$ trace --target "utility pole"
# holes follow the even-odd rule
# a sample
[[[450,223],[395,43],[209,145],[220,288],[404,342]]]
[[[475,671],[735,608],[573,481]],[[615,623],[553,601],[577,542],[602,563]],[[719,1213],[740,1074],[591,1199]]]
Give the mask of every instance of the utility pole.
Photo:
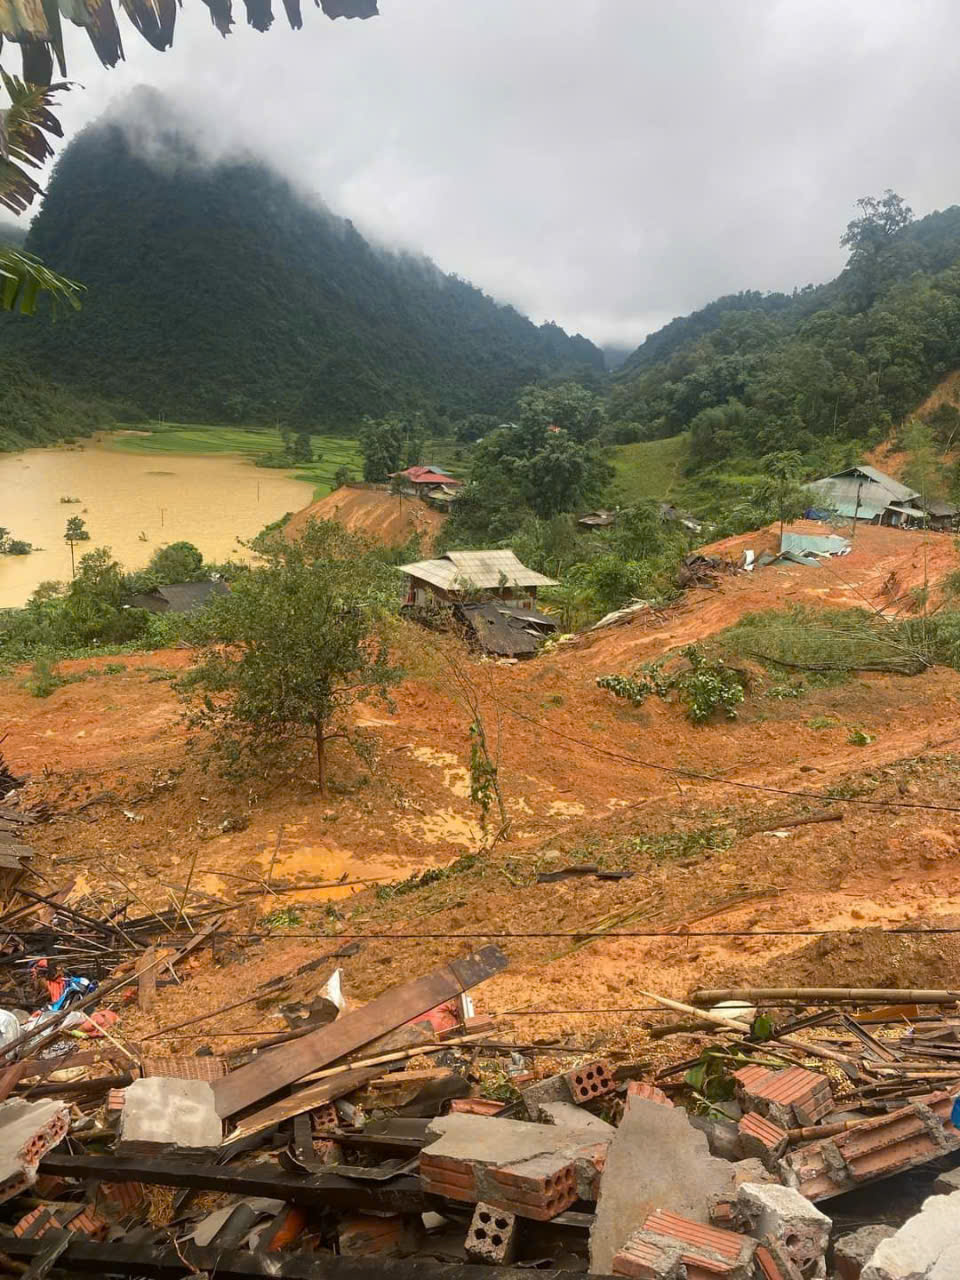
[[[858,484],[854,516],[851,531],[851,543],[853,542],[855,534],[859,510],[861,503],[861,493],[864,480],[860,480]]]

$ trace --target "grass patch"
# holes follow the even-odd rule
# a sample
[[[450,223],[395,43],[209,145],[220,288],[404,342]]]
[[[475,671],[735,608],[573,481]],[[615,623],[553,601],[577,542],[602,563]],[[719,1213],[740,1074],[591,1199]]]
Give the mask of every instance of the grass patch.
[[[628,504],[649,498],[666,501],[675,496],[683,481],[685,468],[689,458],[689,435],[685,433],[669,438],[617,446],[612,449],[611,459],[615,469],[615,482]]]
[[[807,727],[813,730],[821,730],[839,728],[839,723],[835,718],[827,716],[816,716],[807,721]]]
[[[648,854],[658,861],[673,860],[696,856],[705,852],[724,851],[730,847],[736,838],[736,833],[732,828],[714,825],[681,832],[671,832],[652,837],[642,836],[632,837],[626,845],[631,852]]]

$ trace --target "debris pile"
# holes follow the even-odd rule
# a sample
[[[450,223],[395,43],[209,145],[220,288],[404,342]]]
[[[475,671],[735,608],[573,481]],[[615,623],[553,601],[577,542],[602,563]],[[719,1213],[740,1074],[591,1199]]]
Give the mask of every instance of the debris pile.
[[[123,1029],[123,992],[135,993],[141,1011],[154,1008],[158,970],[174,979],[185,956],[215,942],[230,904],[191,900],[194,933],[182,946],[162,945],[164,928],[177,938],[178,909],[131,918],[65,891],[40,894],[21,886],[5,906],[0,960],[24,979],[6,986],[28,1006],[0,1009],[0,1088],[0,1268],[31,1275],[295,1277],[437,1276],[489,1267],[508,1280],[531,1268],[661,1280],[937,1280],[959,1275],[956,1225],[960,1203],[960,992],[797,988],[697,991],[687,1004],[648,992],[639,993],[696,1021],[657,1027],[658,1064],[623,1062],[566,1045],[503,1040],[495,1019],[476,1015],[469,991],[506,969],[508,957],[495,945],[462,955],[361,1005],[344,993],[338,961],[361,947],[357,939],[231,1000],[219,1011],[279,1001],[290,1030],[219,1057],[207,1050],[190,1057],[156,1049],[157,1038],[218,1014],[201,1014],[133,1040]],[[670,1055],[671,1036],[693,1034],[696,1056]]]

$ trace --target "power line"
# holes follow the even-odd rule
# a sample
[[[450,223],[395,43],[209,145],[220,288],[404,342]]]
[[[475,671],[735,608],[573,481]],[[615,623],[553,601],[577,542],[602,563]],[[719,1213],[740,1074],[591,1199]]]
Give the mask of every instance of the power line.
[[[846,798],[821,792],[792,790],[755,783],[741,782],[718,775],[713,775],[689,769],[658,764],[609,749],[571,735],[512,707],[507,706],[503,708],[507,713],[554,734],[558,737],[611,759],[672,776],[716,783],[743,790],[795,797],[806,800],[818,800],[830,803],[854,804],[874,808],[901,809],[905,808],[952,813],[960,813],[960,806],[954,806],[916,802],[873,801],[857,797]]]
[[[888,935],[926,937],[960,933],[960,927],[900,928],[865,927],[861,928],[770,930],[687,930],[681,925],[672,930],[624,931],[619,932],[582,930],[574,931],[501,932],[477,930],[470,932],[405,933],[393,932],[353,933],[346,932],[334,934],[306,931],[271,934],[257,931],[218,932],[211,936],[220,939],[244,939],[260,942],[306,939],[330,942],[346,940],[466,940],[483,938],[497,940],[521,939],[660,938],[678,940],[692,938],[809,937],[842,936],[870,932]],[[187,940],[196,935],[181,933],[169,935],[173,941]]]

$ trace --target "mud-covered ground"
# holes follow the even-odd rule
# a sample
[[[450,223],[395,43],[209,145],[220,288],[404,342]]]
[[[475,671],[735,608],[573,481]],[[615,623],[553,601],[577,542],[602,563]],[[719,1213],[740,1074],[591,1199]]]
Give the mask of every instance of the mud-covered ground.
[[[822,568],[778,567],[725,579],[720,589],[693,591],[658,624],[640,621],[564,645],[528,664],[504,665],[464,658],[453,642],[406,628],[397,643],[410,674],[390,706],[365,705],[359,718],[376,743],[372,766],[339,747],[333,754],[331,795],[318,796],[306,752],[285,775],[228,784],[190,749],[172,678],[191,661],[186,650],[62,664],[62,672],[86,677],[39,700],[23,689],[24,671],[0,682],[4,752],[16,771],[30,774],[22,803],[44,801],[62,817],[29,831],[48,890],[75,881],[75,892],[159,908],[180,900],[185,885],[240,905],[224,924],[236,937],[188,962],[182,986],[163,986],[155,1016],[124,1012],[123,1032],[134,1037],[224,1004],[359,933],[368,940],[342,963],[347,995],[364,1000],[478,942],[501,935],[512,967],[476,992],[477,1007],[503,1014],[503,1027],[521,1039],[562,1034],[572,1043],[647,1050],[643,1025],[657,1020],[644,989],[682,999],[693,987],[734,983],[957,986],[958,934],[919,938],[880,932],[881,927],[953,926],[960,906],[960,674],[941,668],[916,677],[868,675],[784,701],[768,696],[761,677],[735,722],[693,727],[676,706],[653,699],[635,709],[596,687],[596,678],[726,627],[747,611],[797,602],[874,600],[893,571],[906,589],[958,567],[951,538],[859,528],[853,555]],[[490,738],[500,741],[502,790],[512,822],[509,839],[473,858],[483,841],[469,793],[469,714],[440,653],[457,653],[480,698]],[[253,1005],[153,1043],[187,1053],[204,1044],[230,1052],[285,1023],[272,1009]],[[537,882],[537,873],[581,862],[634,872],[630,879]],[[262,891],[266,874],[283,883],[346,879],[336,890]],[[406,893],[390,885],[428,868],[446,869],[431,885]],[[791,826],[796,817],[826,814],[831,820]],[[849,739],[856,728],[872,740],[861,747]],[[582,930],[604,934],[577,946]]]

